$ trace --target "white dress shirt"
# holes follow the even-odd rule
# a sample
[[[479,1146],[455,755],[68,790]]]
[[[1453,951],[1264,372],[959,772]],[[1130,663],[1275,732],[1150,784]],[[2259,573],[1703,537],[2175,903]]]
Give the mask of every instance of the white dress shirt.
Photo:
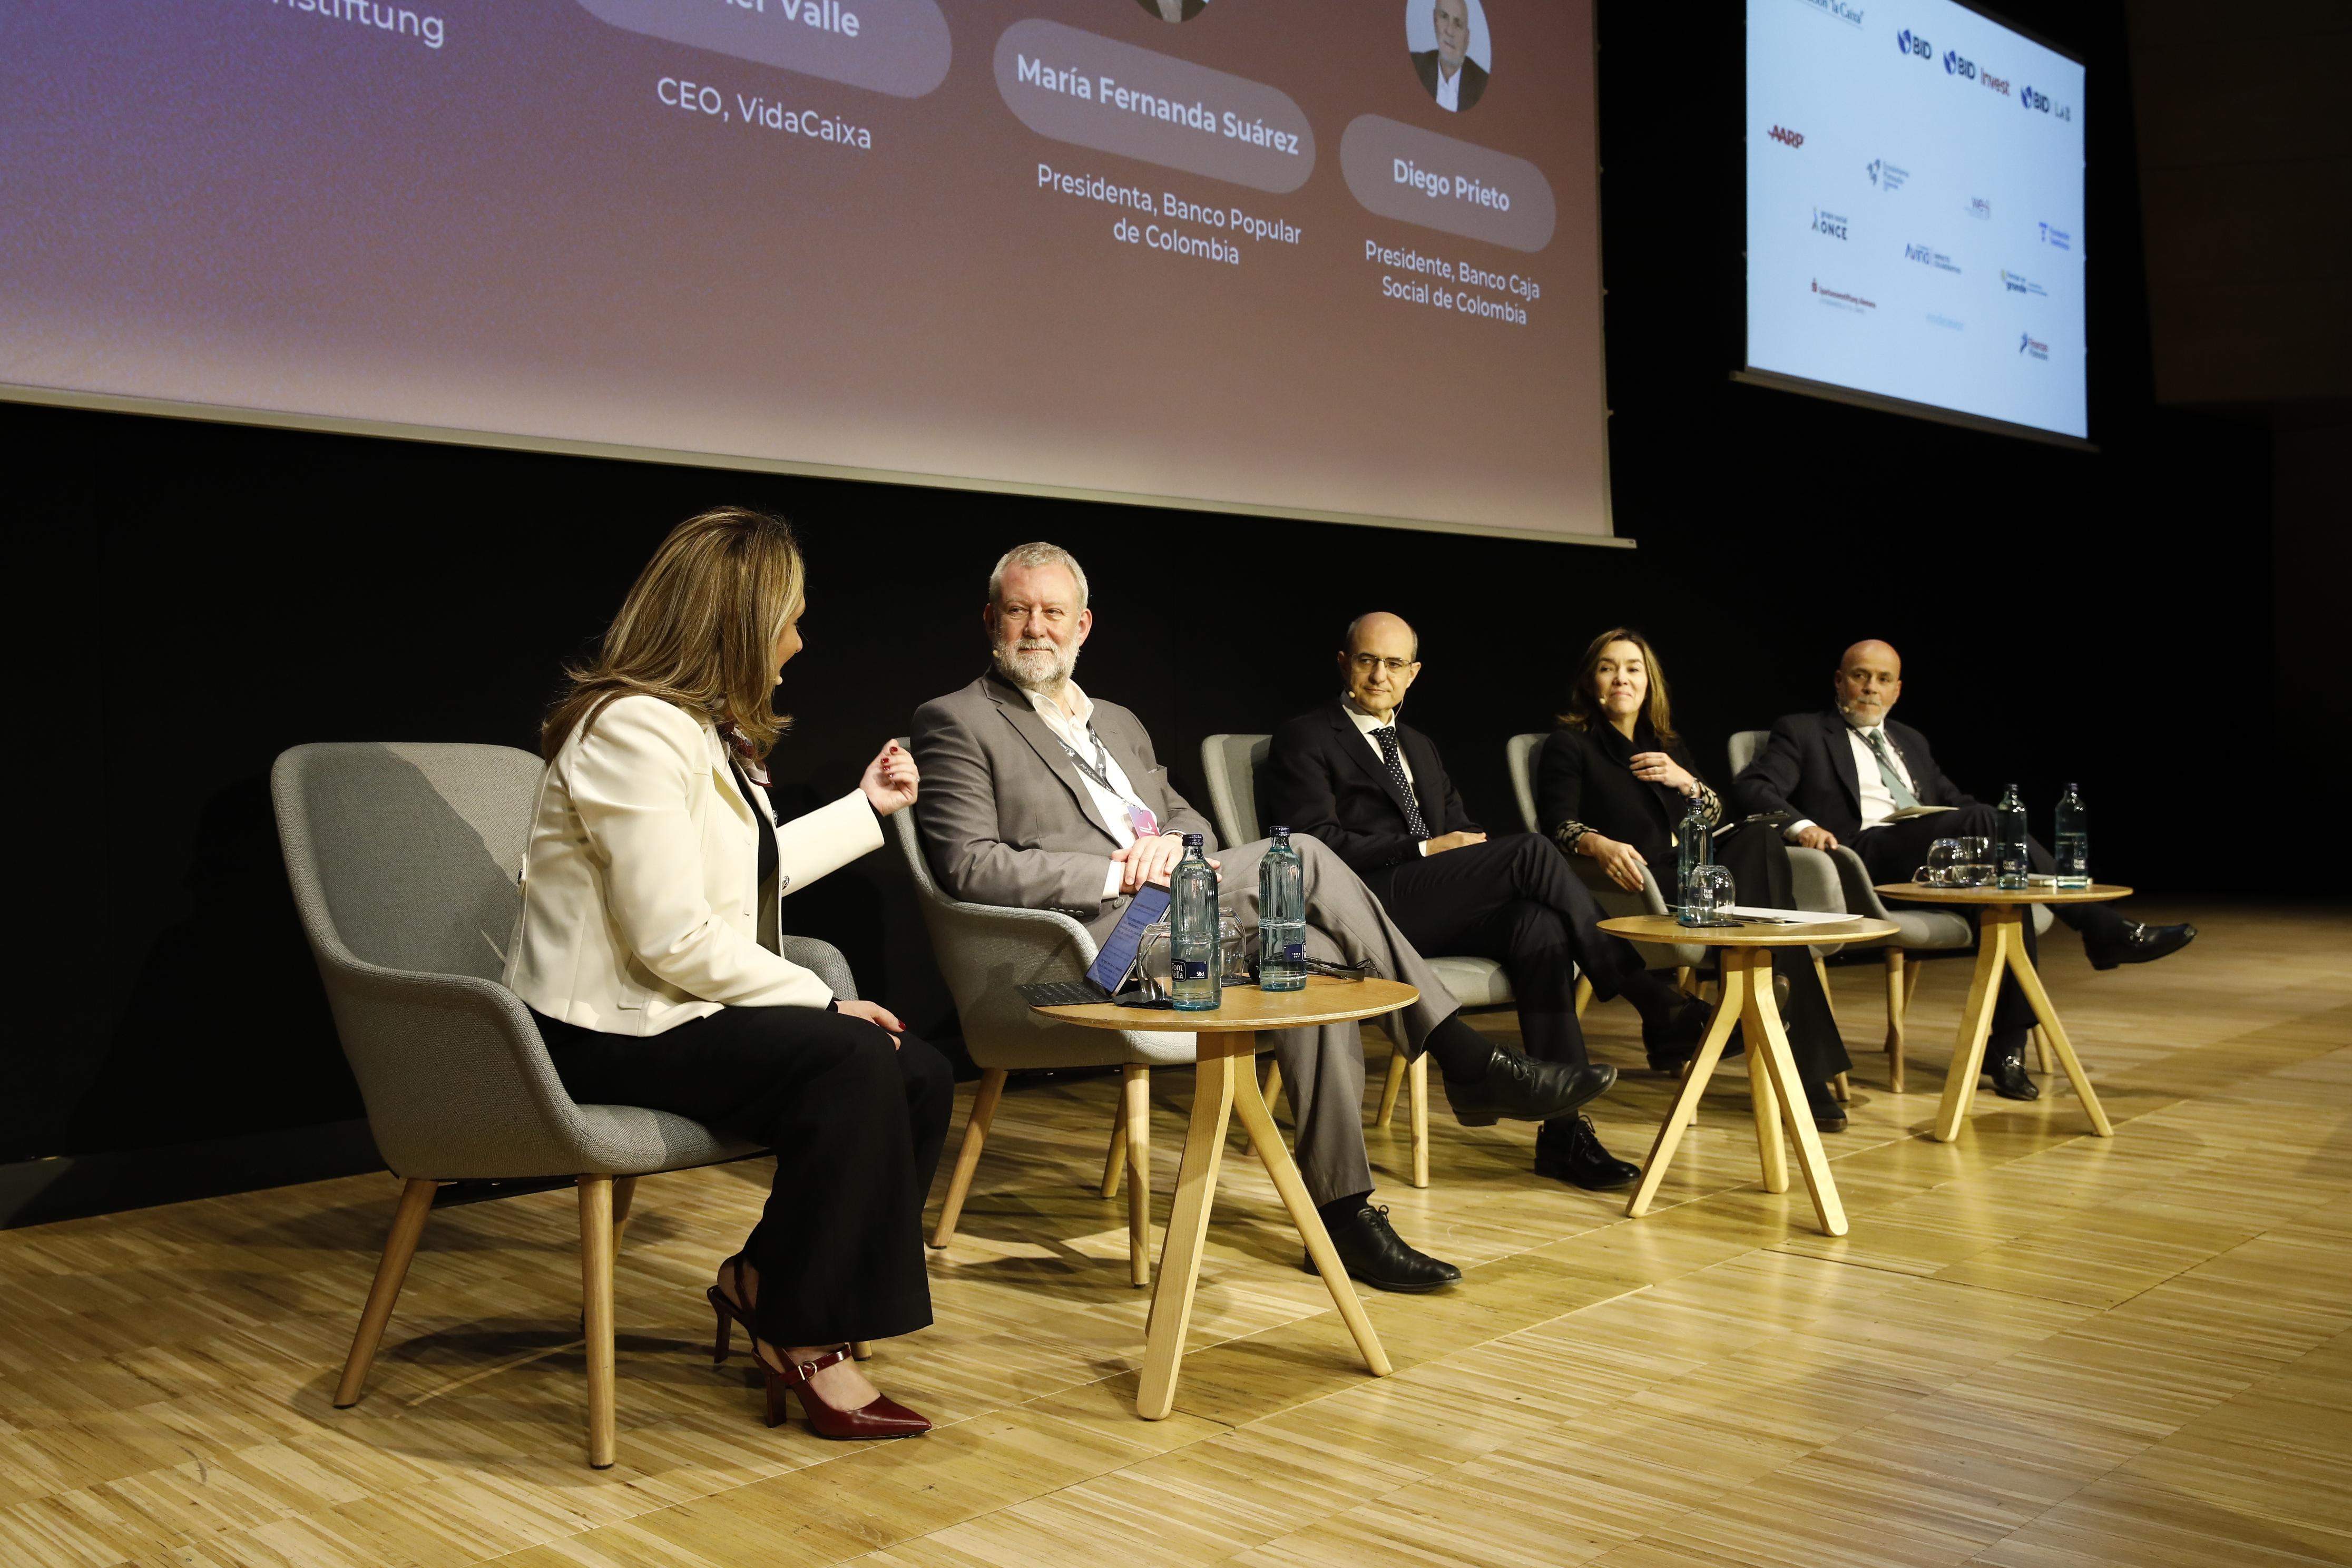
[[[1459,67],[1450,75],[1445,71],[1441,61],[1436,73],[1435,103],[1443,110],[1458,112],[1460,86],[1463,72]]]
[[[1866,727],[1847,725],[1847,736],[1853,756],[1858,786],[1861,822],[1864,829],[1884,825],[1899,808],[1880,773],[1878,758],[1868,739],[1875,733],[1885,746],[1887,759],[1906,787],[1916,796],[1916,787],[1900,752],[1880,725]],[[1802,830],[1814,825],[1810,818],[1790,824],[1783,832],[1791,840]]]
[[[1052,697],[1030,689],[1024,692],[1046,724],[1069,748],[1092,764],[1099,765],[1112,787],[1107,790],[1079,768],[1079,778],[1103,823],[1122,848],[1131,847],[1138,838],[1129,814],[1130,805],[1139,805],[1132,783],[1106,747],[1098,755],[1088,734],[1093,707],[1091,700],[1074,680],[1065,682],[1072,710]],[[1107,900],[1119,896],[1123,863],[1108,861],[1104,895]]]
[[[1375,734],[1376,730],[1395,724],[1402,704],[1385,720],[1372,716],[1358,707],[1351,696],[1342,696],[1341,702],[1343,710],[1366,739],[1368,744],[1385,770],[1386,754]],[[1411,764],[1399,738],[1398,762],[1409,786],[1414,786],[1416,804],[1420,805],[1416,783]],[[1419,853],[1425,858],[1428,853],[1428,840],[1421,840],[1418,846]],[[1426,820],[1425,805],[1423,813]]]

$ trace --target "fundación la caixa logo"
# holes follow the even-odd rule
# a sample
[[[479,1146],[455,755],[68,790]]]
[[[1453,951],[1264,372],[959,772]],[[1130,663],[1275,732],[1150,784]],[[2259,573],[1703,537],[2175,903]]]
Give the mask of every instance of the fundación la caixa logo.
[[[1900,31],[1896,37],[1899,50],[1907,56],[1924,60],[1932,60],[1934,57],[1933,47],[1927,38],[1906,28]]]
[[[2029,331],[2021,333],[2019,351],[2021,354],[2032,359],[2046,362],[2050,356],[2049,345],[2044,342],[2033,338]]]
[[[1780,142],[1792,149],[1801,148],[1805,139],[1802,134],[1777,124],[1768,132],[1769,139]]]

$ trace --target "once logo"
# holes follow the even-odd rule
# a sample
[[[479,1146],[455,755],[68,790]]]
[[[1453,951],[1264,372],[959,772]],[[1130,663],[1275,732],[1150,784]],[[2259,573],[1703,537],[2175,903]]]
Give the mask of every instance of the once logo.
[[[1916,35],[1906,28],[1898,33],[1896,40],[1899,50],[1908,56],[1922,59],[1933,60],[1934,55],[1931,43],[1923,36]]]
[[[1979,73],[1974,62],[1958,55],[1956,50],[1948,49],[1943,57],[1943,65],[1948,74],[1953,74],[1967,79],[1975,79]]]
[[[1848,238],[1847,220],[1844,216],[1813,207],[1811,228],[1823,236],[1843,241]]]
[[[2032,338],[2029,331],[2021,333],[2019,353],[2036,360],[2046,361],[2049,357],[2049,345],[2045,342]]]
[[[1804,140],[1803,135],[1781,126],[1776,125],[1768,132],[1770,139],[1780,142],[1793,149],[1801,147]]]
[[[2046,114],[2050,111],[2051,102],[2047,96],[2032,89],[2030,85],[2020,89],[2019,100],[2022,106]]]

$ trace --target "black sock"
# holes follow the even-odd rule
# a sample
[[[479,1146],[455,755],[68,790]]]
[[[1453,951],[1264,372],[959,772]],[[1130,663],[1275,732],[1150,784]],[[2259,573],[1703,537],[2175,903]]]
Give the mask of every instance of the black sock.
[[[1458,1012],[1449,1016],[1430,1031],[1423,1043],[1424,1052],[1436,1061],[1444,1077],[1450,1081],[1473,1084],[1484,1079],[1496,1047],[1463,1019]]]
[[[1318,1205],[1318,1212],[1327,1227],[1350,1219],[1364,1207],[1370,1194],[1369,1191]]]
[[[1620,994],[1633,1006],[1645,1024],[1661,1023],[1683,999],[1684,994],[1650,972],[1643,969],[1622,984]]]

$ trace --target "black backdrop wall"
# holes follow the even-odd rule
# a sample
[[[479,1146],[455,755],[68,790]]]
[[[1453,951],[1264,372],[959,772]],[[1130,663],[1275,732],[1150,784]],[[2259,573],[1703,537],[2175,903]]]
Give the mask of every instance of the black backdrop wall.
[[[1411,706],[1490,826],[1514,823],[1503,739],[1549,723],[1573,657],[1602,625],[1629,620],[1656,638],[1697,755],[1719,771],[1727,733],[1822,701],[1838,650],[1862,635],[1891,637],[1906,657],[1906,719],[1931,733],[1948,769],[1979,795],[2016,779],[2041,817],[2064,780],[2085,786],[2102,873],[2176,891],[2252,890],[2277,871],[2273,858],[2181,855],[2180,768],[2167,756],[2190,716],[2241,710],[2272,657],[2268,429],[2152,404],[2121,24],[2114,6],[2013,8],[2091,58],[2094,455],[1738,386],[1740,126],[1737,17],[1696,49],[1685,8],[1602,5],[1601,67],[1612,465],[1621,551],[1007,499],[0,405],[0,438],[16,456],[19,700],[39,717],[16,755],[39,829],[18,854],[41,920],[18,972],[40,1023],[15,1033],[0,1161],[154,1147],[346,1121],[360,1110],[290,912],[265,793],[272,756],[296,742],[343,738],[468,740],[529,746],[561,660],[593,639],[654,542],[679,516],[721,500],[781,509],[802,526],[813,566],[809,646],[782,689],[799,726],[776,760],[789,799],[830,797],[919,703],[978,672],[983,573],[1004,546],[1044,536],[1077,551],[1094,579],[1097,624],[1079,679],[1140,711],[1183,789],[1198,795],[1197,742],[1209,731],[1261,730],[1327,696],[1339,626],[1363,608],[1392,608],[1421,627],[1426,668]],[[792,923],[845,949],[865,988],[937,1037],[954,1026],[900,871],[887,851],[789,901]],[[1445,462],[1444,410],[1431,410],[1429,462]]]

